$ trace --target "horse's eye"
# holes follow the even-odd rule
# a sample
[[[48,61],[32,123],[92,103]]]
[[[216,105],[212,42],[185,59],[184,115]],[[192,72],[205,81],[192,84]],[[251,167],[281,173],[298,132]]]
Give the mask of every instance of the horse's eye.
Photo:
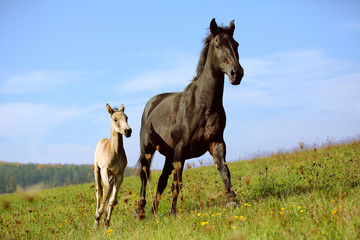
[[[219,46],[219,45],[215,45],[215,46],[218,50]]]
[[[114,122],[117,122],[117,119],[114,119]]]

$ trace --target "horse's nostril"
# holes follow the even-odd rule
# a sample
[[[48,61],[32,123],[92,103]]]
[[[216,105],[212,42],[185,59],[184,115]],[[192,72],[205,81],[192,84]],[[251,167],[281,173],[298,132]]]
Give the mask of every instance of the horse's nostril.
[[[236,74],[235,70],[233,68],[231,71],[231,76],[235,76]]]

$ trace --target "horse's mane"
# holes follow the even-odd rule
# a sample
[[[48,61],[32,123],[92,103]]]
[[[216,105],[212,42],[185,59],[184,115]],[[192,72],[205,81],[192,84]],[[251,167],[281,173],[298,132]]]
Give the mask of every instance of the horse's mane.
[[[196,71],[196,75],[193,80],[194,81],[196,81],[199,77],[203,71],[204,69],[207,58],[209,48],[212,37],[212,35],[210,32],[207,37],[203,40],[204,44],[204,46],[201,52],[199,60]],[[222,27],[218,27],[218,34],[221,33],[227,33],[228,27],[220,26]]]

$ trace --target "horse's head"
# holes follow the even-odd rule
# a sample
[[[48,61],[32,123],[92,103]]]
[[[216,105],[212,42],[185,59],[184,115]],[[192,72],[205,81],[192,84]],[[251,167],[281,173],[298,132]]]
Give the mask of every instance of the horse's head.
[[[130,137],[132,132],[132,130],[128,124],[127,122],[128,118],[126,114],[124,112],[125,108],[123,104],[121,106],[119,111],[117,108],[115,108],[113,109],[108,103],[106,106],[108,111],[111,116],[111,129],[117,133],[119,133],[127,137]]]
[[[234,20],[231,21],[228,28],[219,28],[217,24],[213,18],[210,24],[210,31],[212,35],[212,39],[210,43],[209,50],[213,52],[213,66],[215,66],[216,70],[226,73],[232,85],[236,85],[240,84],[242,78],[245,72],[239,62],[239,58],[238,49],[239,44],[234,40],[233,35],[235,28]]]

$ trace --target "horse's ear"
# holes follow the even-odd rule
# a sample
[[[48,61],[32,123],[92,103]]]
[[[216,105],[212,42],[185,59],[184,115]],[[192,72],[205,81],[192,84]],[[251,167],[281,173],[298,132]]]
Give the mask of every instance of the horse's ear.
[[[214,38],[218,33],[218,26],[215,20],[215,18],[213,18],[210,24],[210,31]]]
[[[125,108],[123,104],[122,104],[120,108],[120,111],[124,112]]]
[[[235,28],[234,20],[232,20],[229,25],[228,31],[229,35],[233,36]]]
[[[109,104],[107,102],[106,107],[108,111],[108,113],[112,115],[113,114],[113,110]]]

